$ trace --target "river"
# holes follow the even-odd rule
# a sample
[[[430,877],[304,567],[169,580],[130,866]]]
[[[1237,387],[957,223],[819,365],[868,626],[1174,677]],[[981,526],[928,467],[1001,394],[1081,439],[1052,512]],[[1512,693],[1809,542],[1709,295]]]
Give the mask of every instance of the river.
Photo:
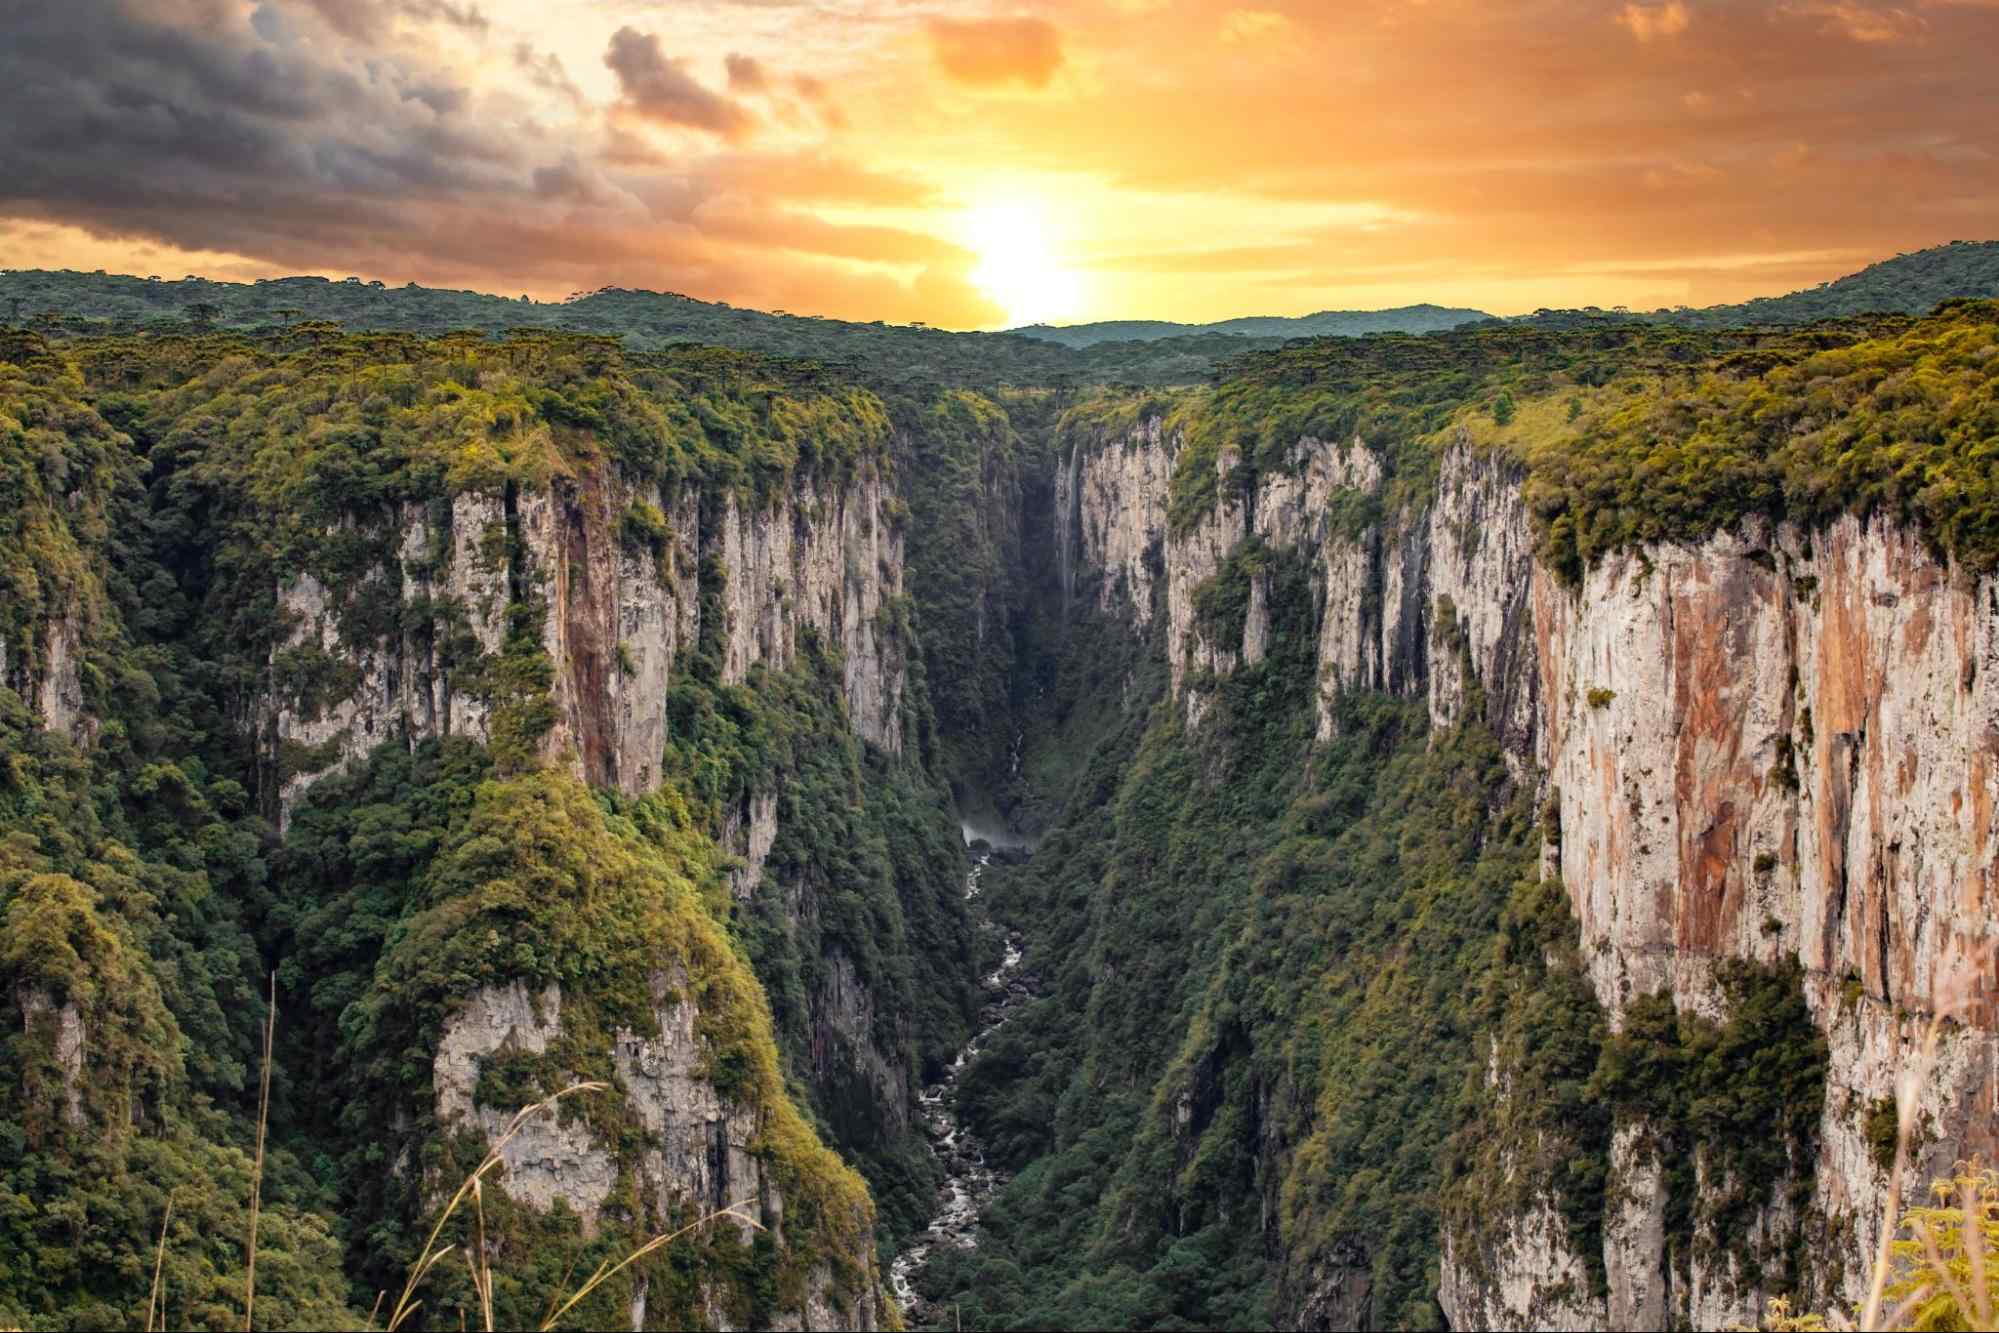
[[[1006,1177],[986,1164],[982,1143],[958,1122],[956,1104],[958,1085],[963,1073],[991,1035],[1009,1021],[1031,990],[1020,974],[1023,954],[1017,936],[1007,935],[1000,965],[981,982],[985,997],[974,1038],[958,1053],[941,1080],[919,1093],[920,1115],[946,1173],[936,1199],[936,1209],[925,1232],[910,1239],[891,1267],[891,1284],[909,1326],[917,1327],[930,1313],[914,1290],[912,1280],[936,1245],[976,1248],[979,1214]],[[978,929],[994,929],[979,903],[981,883],[992,853],[979,850],[967,875],[965,895]],[[967,839],[989,840],[987,833],[966,829]]]

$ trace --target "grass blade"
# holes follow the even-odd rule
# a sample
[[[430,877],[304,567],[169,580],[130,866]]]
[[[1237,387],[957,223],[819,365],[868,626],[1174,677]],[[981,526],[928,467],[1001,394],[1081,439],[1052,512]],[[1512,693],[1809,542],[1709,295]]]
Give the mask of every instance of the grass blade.
[[[600,1081],[585,1081],[569,1085],[541,1101],[523,1107],[516,1113],[503,1133],[491,1143],[487,1155],[459,1187],[439,1216],[393,1310],[387,1328],[393,1333],[413,1314],[418,1303],[413,1301],[414,1293],[425,1275],[453,1246],[433,1252],[444,1225],[486,1173],[501,1162],[504,1148],[534,1116],[552,1111],[560,1101],[574,1093],[604,1091],[609,1085]]]
[[[173,1192],[169,1190],[166,1200],[159,1243],[156,1253],[155,1267],[150,1291],[145,1324],[146,1333],[153,1333],[154,1323],[154,1313],[160,1299],[164,1252],[173,1205]],[[164,1328],[164,1308],[160,1307],[161,1324]]]
[[[270,994],[264,1038],[255,1157],[253,1171],[245,1285],[244,1333],[250,1333],[253,1316],[257,1246],[260,1211],[261,1176],[264,1163],[269,1104],[270,1081],[276,1013],[276,982],[274,970],[270,977]]]
[[[759,1230],[763,1229],[759,1222],[736,1209],[747,1206],[749,1201],[745,1200],[704,1216],[674,1232],[652,1238],[615,1266],[607,1267],[603,1265],[540,1326],[539,1333],[549,1333],[566,1313],[584,1300],[600,1285],[630,1265],[679,1238],[725,1216],[733,1218]]]

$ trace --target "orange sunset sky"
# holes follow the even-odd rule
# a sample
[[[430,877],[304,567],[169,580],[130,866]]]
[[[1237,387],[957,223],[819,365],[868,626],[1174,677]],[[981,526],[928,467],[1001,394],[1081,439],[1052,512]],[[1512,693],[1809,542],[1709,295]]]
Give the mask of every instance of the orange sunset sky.
[[[558,297],[614,283],[799,313],[967,327],[1125,317],[1195,320],[1432,302],[1510,313],[1545,305],[1699,305],[1795,289],[1929,243],[1999,237],[1999,0],[1671,0],[1640,2],[1028,0],[8,0],[0,61],[0,265],[238,278],[305,272]]]

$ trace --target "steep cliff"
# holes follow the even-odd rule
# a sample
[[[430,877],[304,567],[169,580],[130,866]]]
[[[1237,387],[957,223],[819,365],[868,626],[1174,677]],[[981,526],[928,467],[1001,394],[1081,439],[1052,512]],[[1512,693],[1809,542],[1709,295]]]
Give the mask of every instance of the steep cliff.
[[[10,515],[5,671],[25,744],[69,784],[99,784],[59,838],[42,815],[47,778],[14,793],[1,906],[87,960],[124,941],[153,1047],[176,1062],[161,1073],[61,958],[12,960],[5,979],[34,1072],[20,1115],[83,1134],[101,1106],[130,1103],[141,1130],[102,1155],[105,1189],[137,1171],[160,1204],[160,1147],[203,1161],[202,1098],[235,1109],[255,1082],[257,931],[282,966],[287,1049],[304,1054],[287,1132],[340,1169],[295,1199],[311,1218],[338,1208],[366,1238],[346,1258],[357,1283],[398,1283],[422,1218],[518,1107],[581,1077],[607,1082],[600,1104],[530,1125],[489,1187],[498,1261],[617,1249],[732,1203],[764,1229],[709,1229],[691,1265],[640,1264],[594,1298],[589,1317],[652,1325],[872,1327],[894,1320],[876,1279],[874,1206],[860,1177],[819,1143],[829,1135],[879,1182],[895,1216],[920,1210],[935,1168],[909,1121],[918,1064],[952,1048],[969,1016],[959,850],[944,794],[904,750],[913,641],[904,586],[904,508],[891,492],[887,417],[871,394],[798,370],[712,352],[640,362],[599,341],[485,343],[305,335],[288,348],[232,340],[20,348],[6,366],[6,463],[22,505]],[[109,1295],[120,1283],[74,1272],[37,1279],[51,1302],[77,1282]],[[70,1158],[54,1134],[24,1170]],[[534,1302],[550,1271],[500,1299]],[[443,1277],[437,1309],[471,1295]],[[266,1195],[282,1229],[295,1200]]]
[[[344,586],[308,567],[279,589],[279,607],[293,631],[272,658],[279,672],[303,659],[338,663],[340,678],[279,701],[271,731],[277,752],[311,756],[286,765],[285,806],[314,776],[395,736],[412,743],[448,734],[488,741],[491,686],[480,669],[503,652],[510,606],[540,608],[539,635],[552,665],[553,721],[538,742],[543,758],[567,765],[586,781],[639,794],[659,784],[671,688],[703,634],[702,566],[712,561],[710,617],[719,619],[722,685],[740,685],[757,666],[781,672],[796,660],[801,635],[813,635],[841,659],[846,709],[858,736],[894,754],[901,749],[903,653],[889,608],[903,593],[902,533],[890,523],[880,465],[871,461],[845,484],[811,484],[758,505],[731,494],[705,502],[698,482],[672,489],[610,473],[496,494],[460,493],[428,505],[404,504],[368,541],[386,557]],[[387,594],[403,611],[392,633],[371,640],[372,599]]]
[[[1855,328],[1819,344],[1725,338],[1707,380],[1676,380],[1684,346],[1575,340],[1501,349],[1470,339],[1399,352],[1337,348],[1276,355],[1209,395],[1104,401],[1074,413],[1052,486],[1069,614],[1107,617],[1163,658],[1162,715],[1127,697],[1142,732],[1114,785],[1087,796],[1015,889],[1024,921],[1055,911],[1041,938],[1050,1010],[1087,1015],[1090,1035],[995,1042],[979,1129],[1001,1143],[1036,1098],[1061,1100],[1053,1133],[1012,1134],[1028,1179],[1080,1176],[1109,1191],[1082,1251],[1131,1272],[1128,1293],[1069,1281],[1036,1315],[1078,1319],[1168,1302],[1186,1318],[1234,1318],[1263,1298],[1274,1321],[1310,1327],[1423,1323],[1430,1290],[1454,1327],[1715,1325],[1755,1317],[1771,1294],[1836,1306],[1862,1297],[1886,1201],[1883,1115],[1937,1005],[1955,1016],[1925,1088],[1919,1173],[1936,1174],[1984,1141],[1999,1045],[1989,1007],[1999,703],[1991,682],[1999,615],[1987,511],[1995,339],[1990,308],[1956,306],[1927,323]],[[1375,939],[1336,897],[1374,824],[1401,848],[1356,895],[1405,922]],[[1387,997],[1424,995],[1445,1041],[1418,1030],[1386,1065]],[[1429,758],[1406,756],[1382,709],[1399,697],[1421,706]],[[1242,1273],[1194,1294],[1169,1277],[1183,1252]],[[1422,865],[1460,797],[1476,803],[1455,854]],[[1448,1114],[1386,1077],[1449,1088],[1464,1078],[1463,1112]],[[1064,1051],[1074,1079],[1029,1074],[1037,1040]],[[1005,1256],[1065,1273],[1022,1232],[1003,1232]],[[1132,1003],[1172,1016],[1141,1039],[1117,1024]],[[1310,739],[1286,740],[1269,715],[1309,706]],[[1223,1218],[1259,1210],[1262,1243],[1244,1245]],[[1102,1157],[1102,1124],[1130,1126],[1137,1146]],[[1149,1088],[1153,1109],[1114,1110],[1118,1087]],[[1020,1225],[1060,1225],[1017,1189]],[[937,1290],[979,1280],[992,1264],[954,1267]],[[1920,449],[1928,488],[1905,480]]]
[[[1849,1304],[1861,1301],[1886,1201],[1884,1161],[1867,1146],[1869,1112],[1894,1095],[1895,1072],[1914,1057],[1935,995],[1959,995],[1989,972],[1999,698],[1992,688],[1999,587],[1938,562],[1912,531],[1887,519],[1844,518],[1807,538],[1795,526],[1748,523],[1695,546],[1650,545],[1607,559],[1575,590],[1532,562],[1519,468],[1457,446],[1444,455],[1434,502],[1404,533],[1332,533],[1332,493],[1349,451],[1302,440],[1292,470],[1165,541],[1176,680],[1191,725],[1213,680],[1262,657],[1266,576],[1250,573],[1244,612],[1212,640],[1195,604],[1247,542],[1312,551],[1320,562],[1321,737],[1333,727],[1335,696],[1353,688],[1426,693],[1435,732],[1477,707],[1558,828],[1547,856],[1569,890],[1590,982],[1614,1025],[1631,997],[1666,992],[1679,1007],[1719,1021],[1731,1006],[1714,968],[1727,960],[1800,963],[1806,1001],[1830,1048],[1816,1158],[1791,1164],[1811,1215],[1774,1196],[1747,1229],[1671,1254],[1660,1221],[1667,1189],[1657,1159],[1639,1148],[1645,1120],[1618,1120],[1606,1196],[1639,1213],[1607,1226],[1602,1269],[1611,1294],[1591,1300],[1571,1241],[1549,1209],[1477,1222],[1483,1248],[1504,1257],[1475,1278],[1447,1254],[1442,1301],[1455,1326],[1645,1325],[1667,1319],[1701,1328],[1753,1316],[1763,1296],[1790,1289]],[[1979,1144],[1964,1137],[1990,1112],[1999,1046],[1987,1015],[1947,1039],[1938,1074],[1923,1091],[1930,1132],[1920,1162],[1934,1175]],[[1740,1252],[1780,1257],[1809,1244],[1789,1270],[1744,1274]],[[1114,561],[1084,524],[1086,563]],[[1318,529],[1294,523],[1299,492]],[[1133,512],[1155,508],[1141,487]]]

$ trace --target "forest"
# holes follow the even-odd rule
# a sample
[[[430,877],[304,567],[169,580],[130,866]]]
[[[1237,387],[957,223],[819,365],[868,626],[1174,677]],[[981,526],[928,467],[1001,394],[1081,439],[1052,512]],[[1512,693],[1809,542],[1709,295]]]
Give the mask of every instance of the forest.
[[[1960,290],[1987,250],[1952,248],[1891,304],[1867,274],[1738,326],[1697,319],[1544,321],[1265,344],[1224,334],[1089,346],[805,320],[612,290],[560,305],[299,278],[248,286],[8,273],[0,297],[56,314],[0,333],[0,992],[10,999],[0,1128],[0,1321],[43,1330],[127,1324],[163,1288],[173,1327],[240,1327],[253,1199],[257,1327],[358,1327],[421,1257],[441,1191],[481,1160],[480,1120],[444,1117],[437,1051],[476,996],[561,997],[545,1041],[483,1054],[467,1107],[506,1115],[584,1078],[612,1086],[565,1102],[558,1127],[609,1148],[602,1201],[540,1205],[496,1176],[448,1237],[493,1255],[493,1277],[438,1267],[416,1324],[533,1324],[557,1293],[703,1205],[662,1193],[624,1044],[669,1041],[672,1015],[689,1013],[694,1074],[763,1181],[757,1227],[712,1226],[621,1271],[572,1312],[572,1326],[763,1326],[807,1307],[893,1324],[880,1273],[929,1219],[941,1173],[912,1108],[972,1035],[1002,937],[1022,940],[1035,994],[964,1073],[957,1113],[1007,1175],[972,1250],[937,1251],[917,1277],[924,1308],[965,1328],[1266,1326],[1317,1321],[1437,1328],[1443,1246],[1520,1187],[1513,1164],[1533,1157],[1577,1252],[1601,1256],[1614,1112],[1636,1105],[1674,1125],[1670,1155],[1730,1180],[1727,1192],[1675,1175],[1664,1225],[1680,1247],[1744,1236],[1817,1145],[1829,1058],[1795,962],[1731,966],[1720,1014],[1641,995],[1614,1024],[1591,988],[1566,896],[1542,871],[1548,816],[1480,702],[1445,727],[1409,692],[1346,690],[1320,731],[1323,566],[1302,551],[1240,545],[1190,597],[1201,634],[1239,643],[1254,604],[1270,629],[1261,659],[1193,681],[1211,705],[1194,721],[1172,690],[1164,577],[1142,624],[1079,596],[1056,512],[1063,468],[1155,432],[1174,443],[1155,560],[1300,462],[1300,441],[1362,439],[1383,466],[1379,491],[1343,493],[1328,531],[1388,545],[1426,521],[1451,449],[1517,469],[1537,561],[1568,587],[1615,553],[1698,541],[1754,517],[1816,533],[1848,514],[1906,525],[1941,564],[1974,581],[1999,568],[1999,303]],[[571,628],[557,606],[595,574],[551,572],[524,515],[543,496],[574,524],[607,494],[611,563],[686,605],[650,789],[587,784],[560,744]],[[899,749],[859,735],[840,637],[806,623],[804,586],[760,589],[797,639],[791,658],[733,666],[729,548],[696,541],[727,518],[793,542],[879,479],[872,564],[849,551],[840,598],[884,590],[870,625],[896,689]],[[328,716],[398,643],[485,719],[472,730],[383,733],[349,755],[281,736],[280,716]],[[1035,840],[1033,855],[999,857],[970,905],[960,819],[976,808]],[[746,893],[739,813],[770,799],[775,827]],[[309,578],[341,609],[326,637],[300,638],[294,589]],[[477,551],[495,606],[446,593],[445,573]],[[1518,1071],[1503,1099],[1484,1072],[1501,1047]],[[451,526],[475,501],[507,517],[474,532]],[[1441,603],[1430,642],[1470,653]],[[638,674],[622,639],[607,674]]]

